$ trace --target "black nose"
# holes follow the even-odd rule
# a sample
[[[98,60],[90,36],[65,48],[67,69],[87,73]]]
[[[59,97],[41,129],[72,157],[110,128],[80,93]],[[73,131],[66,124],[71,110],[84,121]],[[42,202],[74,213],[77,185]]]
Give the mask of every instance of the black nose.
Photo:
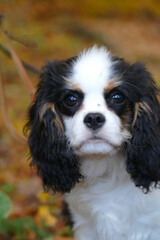
[[[98,129],[98,128],[102,127],[102,126],[105,122],[105,117],[100,113],[91,113],[87,114],[84,120],[84,122],[88,128],[90,128],[94,130]]]

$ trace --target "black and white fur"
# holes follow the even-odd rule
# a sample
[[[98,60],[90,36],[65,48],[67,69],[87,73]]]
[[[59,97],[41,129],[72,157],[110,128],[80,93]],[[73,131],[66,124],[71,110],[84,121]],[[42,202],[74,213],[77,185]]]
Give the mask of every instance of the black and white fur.
[[[157,99],[158,90],[150,74],[141,63],[129,64],[121,58],[112,56],[104,47],[99,48],[95,46],[77,56],[64,61],[48,62],[43,69],[34,102],[29,111],[29,121],[26,129],[30,129],[29,144],[32,160],[31,164],[36,166],[38,174],[42,177],[45,191],[62,192],[69,207],[73,222],[73,228],[76,240],[160,240],[160,192],[159,188],[160,174],[160,107]]]

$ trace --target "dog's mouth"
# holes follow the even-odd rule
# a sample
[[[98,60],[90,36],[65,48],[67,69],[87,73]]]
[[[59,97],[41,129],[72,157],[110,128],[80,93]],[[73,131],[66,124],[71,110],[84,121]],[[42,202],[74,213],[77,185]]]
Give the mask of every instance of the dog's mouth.
[[[93,136],[93,137],[87,139],[83,141],[80,145],[80,147],[85,144],[108,144],[112,146],[113,148],[117,148],[118,146],[112,143],[108,140],[97,136]]]
[[[97,136],[93,136],[83,141],[77,146],[75,148],[76,152],[82,154],[93,154],[91,155],[98,154],[104,154],[104,155],[114,151],[120,146],[118,146],[112,143],[106,139]]]

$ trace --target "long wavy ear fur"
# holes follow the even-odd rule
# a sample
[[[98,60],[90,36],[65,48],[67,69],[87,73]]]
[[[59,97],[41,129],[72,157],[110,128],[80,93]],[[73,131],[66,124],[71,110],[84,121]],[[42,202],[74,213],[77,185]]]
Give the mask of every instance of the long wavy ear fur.
[[[57,191],[62,192],[69,192],[74,186],[82,177],[79,171],[79,167],[77,158],[70,147],[66,139],[64,131],[64,127],[63,122],[60,115],[55,103],[57,96],[55,98],[55,92],[58,92],[58,76],[56,76],[56,66],[52,63],[48,63],[43,72],[41,76],[41,79],[38,90],[35,97],[35,101],[31,107],[29,111],[29,121],[26,126],[26,129],[30,129],[29,144],[31,155],[32,160],[31,165],[35,165],[37,169],[38,175],[42,178],[45,191],[53,190],[51,191],[55,192]],[[50,102],[47,100],[50,99]]]
[[[157,90],[150,74],[142,67],[138,72],[138,73],[141,78],[141,82],[142,86],[141,85],[142,96],[141,100],[137,104],[137,117],[133,127],[132,137],[131,141],[127,145],[127,170],[130,174],[137,187],[141,187],[144,191],[148,192],[150,189],[150,187],[158,187],[160,179],[160,107],[156,96],[158,90]]]

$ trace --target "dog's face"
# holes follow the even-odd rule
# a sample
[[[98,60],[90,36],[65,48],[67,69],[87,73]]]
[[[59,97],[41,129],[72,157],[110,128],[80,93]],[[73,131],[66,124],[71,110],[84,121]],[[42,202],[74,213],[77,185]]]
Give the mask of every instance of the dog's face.
[[[63,192],[70,191],[83,177],[79,167],[80,163],[79,158],[85,158],[91,156],[97,158],[106,157],[117,152],[122,148],[126,153],[126,167],[136,185],[144,188],[148,191],[151,184],[158,185],[160,177],[160,109],[157,97],[157,89],[152,78],[143,65],[138,63],[130,64],[120,58],[114,57],[104,48],[94,47],[76,57],[63,61],[48,62],[43,69],[35,100],[29,111],[29,121],[26,127],[30,129],[29,143],[32,159],[32,164],[36,165],[39,175],[42,177],[45,188]]]
[[[82,156],[85,155],[102,155],[111,154],[117,150],[127,139],[131,137],[130,131],[131,115],[132,115],[131,108],[131,104],[124,92],[120,89],[118,87],[122,85],[122,81],[121,76],[118,76],[114,69],[114,62],[110,54],[104,49],[93,48],[92,50],[83,53],[72,62],[69,76],[65,76],[66,85],[65,88],[60,95],[62,94],[61,100],[58,104],[59,110],[65,123],[65,133],[71,145],[77,154]]]

